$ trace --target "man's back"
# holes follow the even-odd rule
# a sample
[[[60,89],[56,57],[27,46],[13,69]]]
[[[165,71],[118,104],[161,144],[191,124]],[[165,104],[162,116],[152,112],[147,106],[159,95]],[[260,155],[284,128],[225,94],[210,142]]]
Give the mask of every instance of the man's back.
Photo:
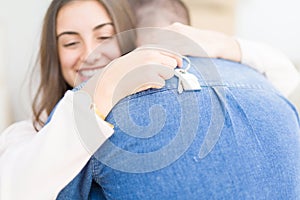
[[[103,194],[109,199],[261,199],[294,199],[300,196],[299,182],[300,164],[299,118],[293,106],[272,87],[263,76],[246,66],[224,60],[191,58],[192,64],[190,72],[198,77],[201,89],[196,91],[188,91],[178,94],[178,79],[174,78],[168,81],[165,88],[158,90],[148,90],[129,97],[121,101],[106,119],[115,126],[115,134],[101,147],[78,177],[73,182],[79,183],[85,180],[92,184],[101,186]],[[67,197],[65,189],[60,197]],[[80,192],[87,194],[89,190]],[[77,184],[71,183],[70,188]]]

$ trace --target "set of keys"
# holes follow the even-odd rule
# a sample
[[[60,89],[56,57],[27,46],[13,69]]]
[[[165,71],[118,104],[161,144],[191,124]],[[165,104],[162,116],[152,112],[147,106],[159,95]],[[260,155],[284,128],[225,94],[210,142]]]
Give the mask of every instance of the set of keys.
[[[201,90],[201,87],[197,78],[194,74],[189,73],[188,70],[190,68],[191,64],[190,60],[187,57],[183,56],[182,55],[183,59],[184,59],[187,61],[188,65],[185,69],[175,69],[175,76],[178,77],[178,93],[180,93],[180,94],[184,91],[190,91]]]
[[[187,61],[187,67],[184,69],[175,69],[175,76],[178,77],[178,93],[180,94],[184,91],[190,91],[201,90],[201,87],[198,80],[196,76],[188,72],[189,68],[191,67],[191,63],[190,59],[175,52],[158,46],[147,45],[138,48],[135,50],[148,49],[164,51],[170,53],[175,54],[181,57],[185,60]]]

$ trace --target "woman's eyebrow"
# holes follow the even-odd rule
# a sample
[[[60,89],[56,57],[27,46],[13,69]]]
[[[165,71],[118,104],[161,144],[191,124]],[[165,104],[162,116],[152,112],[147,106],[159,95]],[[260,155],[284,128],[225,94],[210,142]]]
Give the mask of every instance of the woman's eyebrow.
[[[109,25],[113,26],[113,23],[111,22],[106,22],[108,23],[104,23],[99,25],[94,28],[93,27],[93,31],[97,31],[96,30],[108,25]]]
[[[78,33],[76,32],[70,31],[66,31],[64,32],[63,32],[56,36],[57,39],[63,35],[78,35]]]
[[[57,35],[56,37],[57,39],[63,35],[78,35],[78,33],[76,32],[70,31],[67,31],[63,32]],[[94,28],[93,27],[93,31],[95,31],[105,26],[109,25],[113,26],[113,23],[112,22],[109,22],[105,23],[98,25]]]

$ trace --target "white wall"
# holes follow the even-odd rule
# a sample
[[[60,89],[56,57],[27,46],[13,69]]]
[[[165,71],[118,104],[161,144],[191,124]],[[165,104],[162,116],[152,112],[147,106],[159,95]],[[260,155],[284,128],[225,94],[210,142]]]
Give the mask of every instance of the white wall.
[[[236,31],[237,35],[242,37],[267,43],[271,45],[279,48],[292,59],[293,62],[300,67],[300,1],[298,0],[237,0],[236,19]]]
[[[0,0],[0,25],[2,28],[1,35],[2,43],[0,47],[1,56],[0,56],[2,67],[0,65],[0,77],[3,82],[5,77],[6,89],[10,92],[6,99],[9,99],[9,104],[6,104],[6,106],[0,105],[1,115],[5,115],[7,121],[16,121],[29,117],[30,109],[29,91],[28,86],[25,81],[25,77],[28,77],[29,67],[35,63],[35,59],[34,57],[37,51],[37,47],[39,42],[39,34],[42,22],[42,19],[46,9],[50,1],[40,0],[26,0],[8,1]],[[10,104],[12,107],[11,119],[9,114],[4,109],[9,108]],[[0,93],[4,93],[4,89],[0,88]]]
[[[0,132],[9,124],[10,124],[12,119],[11,118],[10,113],[11,115],[11,107],[9,103],[9,97],[7,88],[7,84],[5,76],[5,66],[6,64],[4,60],[5,57],[4,48],[0,48],[0,111],[1,109],[0,116]],[[4,39],[6,34],[5,33],[5,28],[3,24],[1,27],[0,25],[0,47],[4,47]]]

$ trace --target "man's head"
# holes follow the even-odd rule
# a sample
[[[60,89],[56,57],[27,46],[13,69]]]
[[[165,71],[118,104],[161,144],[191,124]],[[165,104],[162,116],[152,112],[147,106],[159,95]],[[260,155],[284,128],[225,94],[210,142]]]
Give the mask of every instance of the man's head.
[[[190,25],[190,19],[189,12],[185,4],[180,0],[128,0],[131,4],[133,9],[136,13],[137,20],[136,25],[138,28],[145,27],[160,27],[167,26],[175,22],[181,22],[179,23]]]
[[[164,41],[170,41],[170,32],[167,31],[163,32],[157,28],[161,27],[165,27],[177,22],[188,25],[190,25],[190,19],[189,12],[185,4],[180,0],[127,0],[131,5],[131,7],[136,16],[136,28],[144,28],[137,31],[137,38],[136,42],[137,46],[140,46],[152,44],[165,44]],[[166,46],[172,46],[169,42]],[[155,29],[151,29],[150,27],[155,27]]]

